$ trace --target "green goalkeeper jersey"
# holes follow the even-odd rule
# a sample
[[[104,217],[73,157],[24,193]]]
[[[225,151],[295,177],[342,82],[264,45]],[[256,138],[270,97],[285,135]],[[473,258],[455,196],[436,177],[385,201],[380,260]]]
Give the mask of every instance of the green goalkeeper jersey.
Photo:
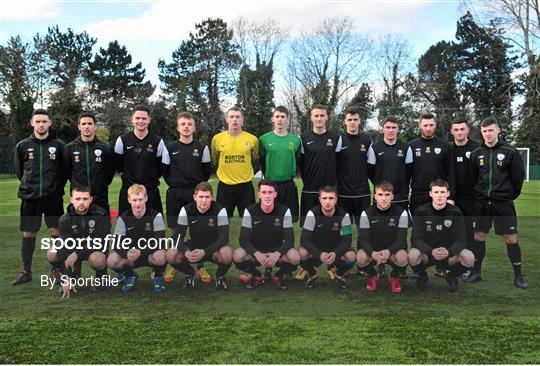
[[[260,155],[260,162],[262,171],[265,177],[274,181],[285,181],[295,178],[297,168],[296,161],[299,152],[300,138],[289,133],[284,136],[277,136],[273,130],[259,137]]]

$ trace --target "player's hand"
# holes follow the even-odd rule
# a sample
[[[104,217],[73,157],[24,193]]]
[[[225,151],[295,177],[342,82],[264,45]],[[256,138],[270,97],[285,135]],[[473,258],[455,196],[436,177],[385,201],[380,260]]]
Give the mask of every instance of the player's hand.
[[[387,249],[386,249],[379,252],[381,257],[381,263],[379,264],[386,263],[390,257],[390,251]]]
[[[127,255],[127,259],[132,262],[137,260],[141,255],[141,251],[140,250],[135,248],[131,248],[128,252]]]
[[[186,251],[186,257],[191,263],[195,263],[200,261],[204,256],[205,255],[205,251],[201,249],[195,249],[191,251]]]
[[[382,263],[382,259],[381,252],[377,251],[373,251],[371,255],[371,258],[376,261],[377,265],[381,264]]]
[[[334,263],[336,258],[336,253],[334,252],[329,252],[327,258],[326,265],[330,265]]]
[[[257,251],[257,252],[254,253],[255,258],[262,266],[267,267],[268,265],[268,259],[269,259],[267,255]]]
[[[78,258],[77,254],[74,252],[73,251],[67,258],[64,263],[64,265],[66,268],[67,269],[73,270],[75,264]]]
[[[62,286],[62,297],[60,298],[69,298],[71,297],[71,293],[77,293],[76,287],[71,285],[70,279],[68,279],[66,284]]]
[[[432,256],[437,260],[442,260],[446,258],[449,254],[447,249],[443,247],[439,247],[432,250]]]
[[[267,260],[267,265],[268,267],[272,267],[277,263],[281,256],[281,253],[277,251],[267,255],[268,261]]]
[[[328,253],[326,252],[322,252],[320,256],[320,260],[323,264],[327,264],[326,263],[328,257]]]

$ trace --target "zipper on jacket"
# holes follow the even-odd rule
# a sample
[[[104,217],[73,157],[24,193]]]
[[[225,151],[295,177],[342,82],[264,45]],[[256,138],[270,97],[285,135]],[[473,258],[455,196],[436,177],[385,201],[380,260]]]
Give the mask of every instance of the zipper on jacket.
[[[90,171],[89,160],[88,143],[85,143],[86,155],[86,169],[88,185],[87,185],[90,190],[91,188],[91,182]]]
[[[43,195],[43,165],[43,143],[39,142],[40,150],[39,172],[39,197],[41,198]]]
[[[487,194],[488,198],[492,198],[490,196],[492,189],[492,151],[494,150],[490,149],[489,162],[489,176],[488,174],[489,179],[488,190]]]

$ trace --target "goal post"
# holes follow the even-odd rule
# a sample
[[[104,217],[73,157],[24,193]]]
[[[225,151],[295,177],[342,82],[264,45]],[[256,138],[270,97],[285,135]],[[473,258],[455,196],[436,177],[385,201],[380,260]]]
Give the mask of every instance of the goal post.
[[[524,164],[525,172],[525,181],[527,182],[529,181],[530,153],[530,148],[526,147],[524,148],[517,148],[517,149],[521,156]]]

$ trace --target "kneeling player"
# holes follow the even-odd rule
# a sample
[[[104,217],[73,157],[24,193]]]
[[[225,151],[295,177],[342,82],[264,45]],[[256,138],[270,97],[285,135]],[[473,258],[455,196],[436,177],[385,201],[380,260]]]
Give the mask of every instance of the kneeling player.
[[[221,207],[212,197],[213,191],[211,185],[206,182],[201,182],[195,187],[193,197],[194,201],[181,208],[178,218],[177,232],[179,236],[177,240],[179,244],[179,248],[171,248],[167,250],[167,261],[174,268],[186,274],[186,281],[184,285],[184,289],[194,288],[196,273],[191,264],[201,264],[210,261],[218,264],[216,275],[216,288],[228,291],[228,286],[225,280],[225,275],[231,265],[232,259],[232,248],[228,246],[229,234],[229,224],[226,209]],[[185,235],[189,227],[190,240],[184,242]]]
[[[450,194],[448,183],[441,179],[437,179],[431,183],[429,192],[432,202],[419,206],[413,215],[412,247],[409,253],[409,262],[414,272],[418,274],[417,287],[422,287],[428,280],[426,269],[433,265],[439,265],[448,271],[446,278],[451,292],[458,292],[458,277],[474,265],[474,256],[472,252],[466,249],[466,231],[464,218],[459,208],[447,203]]]
[[[71,190],[70,200],[71,204],[67,208],[66,212],[59,220],[59,226],[60,238],[64,241],[69,238],[73,239],[98,238],[102,240],[100,245],[104,245],[103,241],[110,232],[110,223],[107,212],[100,207],[92,203],[92,196],[88,187],[77,186],[73,186]],[[95,270],[97,279],[102,283],[104,277],[107,273],[107,266],[106,268],[107,257],[105,251],[97,249],[92,244],[99,244],[92,241],[88,243],[84,242],[84,249],[74,249],[60,248],[57,252],[54,248],[48,250],[47,257],[53,268],[54,280],[62,284],[59,272],[71,277],[78,277],[81,273],[74,273],[75,265],[87,259],[91,268]],[[70,297],[71,291],[76,292],[76,288],[71,288],[67,282],[62,288],[63,297]],[[93,287],[93,291],[99,291],[103,289],[103,285],[97,285]]]
[[[301,267],[310,274],[304,287],[313,288],[317,279],[316,268],[323,264],[336,267],[336,272],[333,280],[342,288],[346,288],[347,282],[344,277],[345,273],[355,264],[355,253],[351,247],[352,235],[350,216],[341,207],[337,206],[337,192],[335,188],[330,186],[324,186],[319,191],[319,204],[308,211],[303,226],[301,237],[301,246],[298,251],[301,257]]]
[[[370,291],[376,291],[378,283],[378,277],[373,264],[381,265],[389,262],[394,270],[390,275],[390,288],[393,293],[401,293],[401,287],[399,281],[400,274],[405,272],[408,260],[406,239],[408,224],[408,213],[398,205],[392,203],[394,197],[392,184],[384,181],[375,186],[375,197],[376,203],[361,213],[359,225],[357,262],[360,269],[370,275],[366,289]]]
[[[259,182],[258,198],[260,202],[247,207],[244,212],[240,234],[240,247],[234,251],[233,258],[237,268],[251,275],[247,281],[246,288],[251,289],[258,287],[263,281],[262,273],[255,267],[260,266],[271,269],[274,265],[280,267],[272,279],[276,287],[282,290],[287,290],[283,276],[293,271],[298,264],[300,259],[298,252],[294,248],[294,235],[291,212],[288,208],[276,202],[277,193],[275,184],[269,180],[264,179]]]
[[[130,248],[117,248],[109,255],[107,263],[110,268],[126,277],[122,291],[126,293],[131,292],[138,278],[133,269],[143,266],[151,266],[154,271],[154,291],[162,294],[165,290],[163,275],[166,265],[166,250],[159,247],[153,248],[147,239],[159,239],[164,238],[165,228],[163,217],[158,211],[146,205],[148,198],[146,188],[142,185],[134,184],[128,188],[128,202],[132,207],[119,216],[114,233],[121,236],[123,242],[130,240],[130,245],[125,245]]]

